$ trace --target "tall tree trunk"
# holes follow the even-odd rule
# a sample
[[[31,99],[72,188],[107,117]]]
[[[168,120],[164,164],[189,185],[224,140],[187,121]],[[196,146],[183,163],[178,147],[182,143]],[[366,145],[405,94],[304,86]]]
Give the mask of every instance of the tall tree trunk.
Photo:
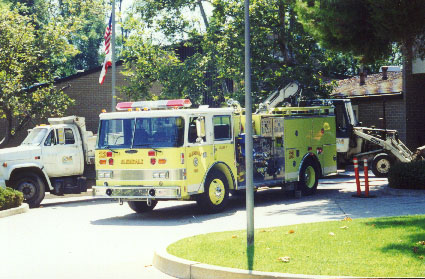
[[[202,2],[202,0],[198,0],[197,2],[198,6],[199,6],[206,30],[208,33],[209,24],[204,8]],[[225,79],[221,79],[221,86],[223,93],[219,95],[218,101],[219,103],[224,101],[225,98],[224,97],[225,94],[228,94],[229,90],[228,91],[227,85]],[[205,95],[204,97],[204,102],[208,99],[208,100],[206,104],[212,105],[211,104],[208,97],[207,99]],[[213,63],[215,64],[216,56],[215,54],[213,57]],[[217,68],[216,65],[214,65],[214,72],[217,72]]]
[[[287,34],[286,29],[286,13],[289,6],[289,4],[284,0],[280,0],[278,5],[279,19],[279,24],[280,28],[278,30],[278,42],[279,48],[283,58],[283,63],[286,65],[293,65],[293,61],[289,46],[289,34]]]
[[[201,0],[198,0],[197,3],[200,9],[201,13],[206,29],[210,28],[209,27],[209,23],[208,20],[206,16],[205,9],[204,11],[203,5]]]

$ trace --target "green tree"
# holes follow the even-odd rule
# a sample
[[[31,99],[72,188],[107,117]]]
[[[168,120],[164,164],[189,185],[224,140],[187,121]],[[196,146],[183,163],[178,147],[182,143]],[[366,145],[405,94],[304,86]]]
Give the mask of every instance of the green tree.
[[[218,105],[226,98],[231,97],[243,101],[244,83],[244,13],[243,1],[225,0],[206,1],[190,0],[169,1],[165,0],[137,0],[128,26],[138,26],[138,31],[131,34],[126,43],[127,50],[123,53],[128,78],[132,84],[124,89],[133,98],[151,97],[147,92],[155,81],[163,86],[162,93],[165,97],[172,96],[190,96],[194,102]],[[290,81],[297,80],[302,87],[304,96],[326,96],[330,89],[323,79],[323,75],[334,72],[330,67],[336,68],[334,63],[329,63],[328,58],[332,56],[319,47],[314,39],[306,32],[298,21],[294,8],[296,0],[253,0],[251,4],[251,26],[252,74],[254,103],[258,103],[272,92],[284,86]],[[183,61],[173,50],[177,45],[198,49],[198,52]],[[201,14],[201,24],[184,16],[191,11]],[[209,18],[201,11],[207,1],[211,6],[212,14]],[[233,83],[233,88],[229,88],[228,83],[230,79]],[[151,60],[160,61],[159,65],[151,63]],[[157,39],[162,33],[164,40]],[[174,48],[169,46],[174,44]],[[138,87],[143,84],[143,88]]]
[[[78,70],[90,69],[99,65],[103,62],[99,49],[104,41],[105,23],[105,18],[110,16],[110,7],[106,5],[105,0],[60,0],[59,2],[58,9],[61,16],[66,19],[70,29],[74,31],[70,34],[69,41],[78,51],[78,53],[65,63],[62,69],[61,76],[73,74]],[[109,14],[105,11],[109,10]]]
[[[105,29],[105,22],[107,6],[104,0],[61,0],[57,1],[41,0],[2,0],[11,4],[10,7],[18,7],[23,6],[27,8],[19,9],[20,15],[30,15],[34,17],[34,25],[36,29],[42,29],[44,25],[53,24],[64,27],[70,31],[66,33],[69,43],[73,45],[77,51],[77,54],[58,64],[56,72],[57,76],[65,76],[73,74],[78,70],[89,69],[97,66],[103,61],[99,52],[101,44],[104,40],[103,36]]]
[[[424,55],[425,37],[425,1],[415,0],[383,0],[379,1],[369,0],[338,0],[316,1],[297,0],[297,10],[304,27],[327,48],[352,54],[359,57],[363,64],[370,64],[387,57],[391,54],[395,44],[399,46],[405,58],[412,59],[413,55],[412,48],[416,49],[419,55]]]
[[[6,130],[3,138],[0,142],[0,147],[2,147],[33,118],[40,118],[52,115],[61,115],[73,101],[59,89],[54,88],[53,83],[56,67],[60,61],[65,61],[67,57],[75,54],[75,49],[66,41],[67,29],[52,23],[43,24],[43,28],[39,28],[41,24],[36,25],[36,16],[23,15],[16,10],[0,9],[0,117],[6,119]]]

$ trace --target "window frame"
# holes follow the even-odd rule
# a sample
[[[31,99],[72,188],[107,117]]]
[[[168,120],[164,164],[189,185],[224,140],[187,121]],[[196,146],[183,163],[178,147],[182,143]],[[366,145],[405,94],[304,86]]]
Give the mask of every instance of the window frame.
[[[213,115],[211,119],[213,135],[213,139],[214,143],[232,143],[233,141],[233,119],[231,115],[225,114],[219,114],[217,115]],[[215,132],[215,126],[214,119],[217,118],[221,118],[224,117],[228,117],[229,119],[229,138],[224,138],[216,139]]]
[[[76,144],[76,140],[74,131],[73,129],[69,127],[65,127],[64,130],[64,145],[74,145]],[[71,143],[67,143],[67,131],[71,131],[73,139],[73,142]]]
[[[205,114],[191,114],[187,116],[187,128],[185,132],[185,138],[187,146],[196,146],[205,145],[209,144],[210,135],[209,130],[209,115]],[[196,142],[196,138],[194,142],[190,141],[190,139],[189,134],[191,121],[195,121],[198,117],[203,117],[204,119],[205,137],[203,141],[201,142]],[[195,125],[195,129],[196,131],[196,127]]]
[[[51,129],[44,141],[44,146],[54,146],[58,144],[57,141],[56,133],[55,129]],[[49,139],[51,133],[52,135],[53,133],[53,143],[51,140],[50,144],[47,144],[47,140]]]

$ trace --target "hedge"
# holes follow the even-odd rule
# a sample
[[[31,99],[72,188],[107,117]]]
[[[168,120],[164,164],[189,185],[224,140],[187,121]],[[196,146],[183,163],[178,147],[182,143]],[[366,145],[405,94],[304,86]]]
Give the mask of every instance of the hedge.
[[[420,189],[425,190],[425,161],[413,161],[408,163],[397,163],[392,166],[389,171],[388,176],[389,187],[393,188],[404,189]]]
[[[20,192],[11,188],[6,187],[8,188],[0,188],[0,210],[4,210],[16,207],[18,207],[22,204],[23,200],[23,194]]]

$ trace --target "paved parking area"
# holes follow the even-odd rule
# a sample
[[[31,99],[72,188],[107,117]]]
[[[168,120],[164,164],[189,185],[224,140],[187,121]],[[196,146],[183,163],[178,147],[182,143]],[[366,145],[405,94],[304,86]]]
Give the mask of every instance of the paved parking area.
[[[27,213],[0,219],[0,278],[161,278],[171,278],[152,267],[152,259],[155,250],[179,239],[192,235],[220,231],[246,229],[245,203],[243,199],[233,199],[228,209],[220,214],[206,215],[198,212],[193,202],[160,202],[153,212],[145,214],[136,214],[126,205],[121,206],[117,203],[106,200],[94,200],[89,196],[59,198],[51,197],[44,201],[41,208],[32,209]],[[425,214],[425,196],[422,192],[388,193],[386,189],[386,179],[371,178],[371,192],[376,198],[364,199],[351,197],[356,191],[353,173],[347,172],[338,177],[329,178],[321,181],[316,195],[297,199],[283,196],[278,188],[257,192],[255,200],[255,227],[259,228],[301,223],[343,219],[346,215],[352,218],[390,216],[413,214]]]

